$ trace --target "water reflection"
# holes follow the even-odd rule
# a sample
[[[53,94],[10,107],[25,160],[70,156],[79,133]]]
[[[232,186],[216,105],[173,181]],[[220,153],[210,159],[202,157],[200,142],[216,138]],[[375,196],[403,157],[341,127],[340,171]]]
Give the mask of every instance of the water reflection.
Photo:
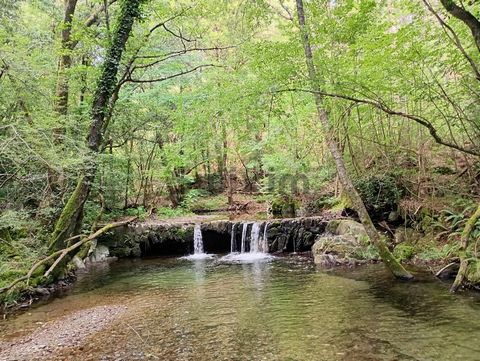
[[[83,346],[64,350],[48,359],[84,360],[87,354],[93,360],[125,359],[130,360],[156,359],[205,361],[210,360],[276,360],[280,361],[357,360],[478,360],[480,352],[480,327],[476,321],[480,313],[478,296],[466,297],[450,295],[443,285],[429,276],[420,274],[419,281],[413,284],[396,281],[380,266],[325,273],[317,271],[307,262],[295,259],[226,264],[213,259],[190,262],[170,259],[121,262],[85,276],[70,295],[34,309],[30,312],[0,323],[3,339],[24,333],[37,327],[37,323],[97,304],[121,303],[129,306],[129,313],[115,324],[88,339]]]

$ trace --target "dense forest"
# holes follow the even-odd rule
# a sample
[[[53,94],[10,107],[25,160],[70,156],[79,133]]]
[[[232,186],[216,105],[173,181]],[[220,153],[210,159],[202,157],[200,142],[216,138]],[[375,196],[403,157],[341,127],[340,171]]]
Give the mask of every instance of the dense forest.
[[[412,261],[460,265],[452,290],[480,283],[480,263],[477,251],[480,232],[480,3],[476,1],[428,0],[295,0],[210,1],[112,0],[0,0],[0,284],[3,302],[12,303],[23,289],[60,279],[72,270],[71,258],[85,258],[95,245],[95,238],[122,223],[193,215],[197,213],[229,212],[232,217],[252,214],[258,217],[349,216],[361,221],[371,241],[367,251],[376,253],[397,277],[411,280],[412,276],[402,265]],[[406,235],[401,243],[398,228]]]

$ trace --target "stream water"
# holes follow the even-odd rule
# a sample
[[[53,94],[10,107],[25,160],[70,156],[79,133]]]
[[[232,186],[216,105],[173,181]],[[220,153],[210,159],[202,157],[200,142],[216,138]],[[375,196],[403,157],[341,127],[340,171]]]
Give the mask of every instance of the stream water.
[[[99,305],[121,304],[128,306],[128,311],[100,332],[87,337],[81,346],[64,349],[58,359],[79,360],[135,360],[139,359],[182,360],[285,360],[311,361],[326,360],[480,360],[480,298],[476,295],[450,295],[447,287],[429,275],[420,273],[416,283],[405,283],[393,280],[380,264],[349,270],[329,272],[318,271],[309,261],[294,257],[247,263],[222,263],[215,259],[196,260],[162,259],[123,261],[98,267],[92,272],[81,277],[73,289],[63,296],[18,315],[14,315],[0,322],[0,340],[7,340],[27,334],[46,321],[56,319],[76,311]]]

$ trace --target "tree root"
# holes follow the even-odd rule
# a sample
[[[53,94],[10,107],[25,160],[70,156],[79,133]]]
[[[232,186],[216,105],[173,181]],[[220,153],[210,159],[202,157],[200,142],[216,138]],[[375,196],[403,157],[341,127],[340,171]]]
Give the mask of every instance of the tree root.
[[[70,246],[63,249],[59,250],[40,260],[33,265],[25,276],[20,277],[5,287],[0,289],[0,294],[4,293],[12,289],[15,285],[26,280],[27,286],[33,273],[42,265],[49,261],[55,259],[55,260],[44,274],[43,277],[48,277],[52,272],[70,252],[78,248],[84,244],[97,238],[101,235],[114,228],[128,224],[136,220],[139,217],[132,217],[122,221],[113,222],[106,225]],[[82,235],[77,235],[65,241],[71,241],[82,237]]]

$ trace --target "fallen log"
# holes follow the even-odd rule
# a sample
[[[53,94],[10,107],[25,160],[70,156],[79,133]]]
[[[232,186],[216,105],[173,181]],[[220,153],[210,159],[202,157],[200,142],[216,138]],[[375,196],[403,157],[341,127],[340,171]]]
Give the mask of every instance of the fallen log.
[[[5,293],[21,282],[26,281],[27,285],[33,273],[42,265],[49,261],[55,259],[55,260],[44,274],[43,277],[48,277],[52,272],[69,253],[86,243],[95,239],[112,229],[118,227],[128,224],[136,220],[139,217],[129,217],[131,218],[121,221],[114,222],[106,225],[70,246],[57,251],[38,261],[32,266],[26,275],[15,280],[8,285],[0,289],[0,294]],[[82,235],[77,235],[65,241],[71,241],[82,237]]]

